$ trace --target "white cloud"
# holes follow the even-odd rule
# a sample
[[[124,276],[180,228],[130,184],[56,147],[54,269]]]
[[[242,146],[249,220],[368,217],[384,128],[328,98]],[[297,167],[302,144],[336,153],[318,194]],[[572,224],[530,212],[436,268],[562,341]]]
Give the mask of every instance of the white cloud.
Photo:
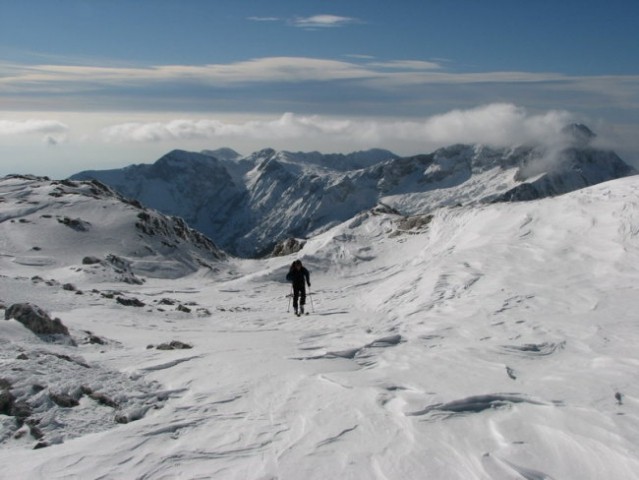
[[[252,16],[247,19],[251,21],[262,22],[275,22],[280,20],[280,18],[276,17],[264,17],[256,16]]]
[[[561,128],[572,120],[571,113],[560,111],[551,111],[541,114],[531,114],[524,109],[511,104],[491,104],[471,109],[453,111],[419,120],[402,121],[382,120],[361,120],[298,115],[287,113],[276,119],[246,121],[233,123],[212,119],[189,120],[185,119],[162,122],[137,122],[114,125],[102,130],[103,139],[109,142],[172,142],[188,140],[208,140],[219,144],[232,143],[239,140],[249,143],[290,149],[321,145],[336,147],[341,150],[376,147],[399,148],[404,152],[408,151],[426,153],[436,148],[456,143],[478,143],[500,146],[505,146],[533,142],[550,142],[559,141]]]
[[[481,143],[497,145],[511,145],[531,142],[550,143],[557,143],[562,139],[561,128],[572,121],[572,116],[569,112],[552,110],[542,114],[533,115],[528,113],[526,109],[510,104],[491,104],[468,110],[455,110],[445,114],[431,117],[424,123],[424,132],[433,142],[449,144],[461,141],[468,143]]]
[[[302,28],[309,28],[313,29],[322,28],[330,28],[341,27],[350,24],[357,23],[360,21],[351,17],[347,17],[325,14],[320,15],[316,15],[308,17],[300,17],[296,18],[291,21],[292,25]]]
[[[62,133],[68,131],[69,127],[65,124],[58,121],[50,120],[31,119],[22,121],[8,120],[0,120],[0,136],[11,135],[40,134]]]
[[[367,64],[368,67],[385,68],[389,69],[406,70],[410,71],[413,70],[419,71],[420,70],[433,70],[442,68],[440,64],[433,62],[417,60],[393,60],[395,61],[381,62],[371,62]]]

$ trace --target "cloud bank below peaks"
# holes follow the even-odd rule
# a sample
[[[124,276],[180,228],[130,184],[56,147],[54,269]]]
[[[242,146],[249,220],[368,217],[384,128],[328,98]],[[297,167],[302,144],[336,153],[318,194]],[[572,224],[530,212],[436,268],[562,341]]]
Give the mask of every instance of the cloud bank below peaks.
[[[28,137],[31,135],[38,135],[46,145],[53,146],[66,141],[66,134],[70,129],[67,124],[55,120],[33,119],[26,120],[0,120],[0,137],[10,137],[14,139],[21,137]]]
[[[40,134],[44,134],[63,133],[69,130],[68,125],[58,121],[52,120],[31,119],[27,120],[22,120],[18,121],[14,120],[0,120],[0,136],[9,135]]]
[[[457,143],[482,144],[496,146],[506,146],[535,143],[557,144],[562,141],[562,128],[575,120],[569,112],[552,110],[544,113],[532,114],[525,109],[511,104],[490,104],[467,110],[455,110],[439,115],[417,120],[361,119],[330,118],[319,116],[305,116],[287,113],[276,119],[256,120],[233,123],[215,119],[179,119],[162,122],[133,122],[117,124],[104,128],[100,134],[105,142],[134,142],[139,143],[207,140],[221,143],[241,140],[248,143],[262,142],[262,146],[278,147],[277,143],[283,143],[283,148],[304,148],[305,144],[333,146],[352,149],[363,149],[375,147],[391,148],[401,152],[424,153],[433,149]]]

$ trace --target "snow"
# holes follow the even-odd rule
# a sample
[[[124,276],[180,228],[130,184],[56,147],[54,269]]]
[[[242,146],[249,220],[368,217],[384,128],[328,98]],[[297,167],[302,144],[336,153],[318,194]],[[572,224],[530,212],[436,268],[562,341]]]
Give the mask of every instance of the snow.
[[[564,479],[635,478],[639,469],[639,333],[635,313],[639,308],[639,177],[632,176],[549,199],[526,202],[439,208],[428,225],[411,232],[398,232],[399,216],[367,212],[310,239],[298,256],[257,260],[223,259],[216,269],[184,270],[181,278],[147,277],[142,284],[125,284],[114,279],[72,274],[79,253],[88,250],[83,233],[29,216],[30,207],[15,198],[19,182],[3,180],[0,201],[0,303],[33,302],[64,322],[79,345],[47,344],[13,320],[0,322],[1,378],[9,379],[18,393],[37,383],[45,389],[30,397],[44,437],[35,440],[23,427],[17,439],[13,418],[0,414],[0,478],[295,479],[355,478],[360,479]],[[289,285],[283,280],[289,264],[300,257],[311,273],[310,315],[299,318],[287,312]],[[47,400],[49,392],[72,392],[83,384],[119,403],[116,410],[84,394],[76,407],[63,408]],[[118,227],[125,238],[121,210],[101,218],[101,228]],[[104,251],[114,252],[135,260],[136,248],[105,242]],[[180,351],[146,348],[175,340],[193,346]],[[143,307],[123,306],[108,295],[141,299]],[[82,295],[59,286],[71,277]],[[80,199],[68,197],[67,209],[79,208]],[[118,413],[125,413],[130,423],[115,423]],[[87,332],[104,340],[104,344],[90,343]],[[50,444],[46,448],[32,449],[40,440]],[[43,247],[40,252],[29,252],[35,243]]]

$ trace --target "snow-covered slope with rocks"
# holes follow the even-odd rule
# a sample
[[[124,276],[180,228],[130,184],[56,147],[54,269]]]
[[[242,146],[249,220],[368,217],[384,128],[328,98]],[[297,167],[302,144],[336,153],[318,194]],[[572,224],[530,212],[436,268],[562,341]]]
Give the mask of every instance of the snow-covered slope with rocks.
[[[109,279],[125,278],[132,282],[140,281],[135,275],[155,277],[178,277],[197,271],[204,266],[214,270],[226,256],[211,240],[191,228],[181,219],[167,216],[141,206],[137,201],[128,200],[99,182],[56,181],[30,176],[11,176],[0,179],[0,246],[6,261],[56,271],[58,275],[69,279],[93,276]]]
[[[137,165],[118,170],[82,172],[72,177],[78,179],[98,179],[125,195],[168,214],[181,216],[193,227],[203,232],[230,253],[248,258],[269,253],[275,244],[290,237],[307,237],[315,235],[381,202],[406,215],[427,213],[442,206],[494,201],[530,200],[564,193],[612,179],[636,173],[613,152],[594,149],[588,145],[593,135],[585,126],[576,125],[566,131],[568,136],[563,146],[496,148],[478,145],[456,145],[438,150],[430,154],[401,158],[385,150],[373,150],[346,155],[277,151],[266,149],[242,158],[230,149],[199,153],[172,151],[152,165]]]
[[[149,278],[144,284],[106,283],[88,274],[76,279],[82,294],[60,288],[69,272],[48,261],[16,261],[36,254],[29,251],[36,238],[46,256],[47,239],[71,227],[31,213],[26,224],[16,221],[41,201],[37,191],[53,192],[57,186],[30,188],[12,178],[2,197],[0,303],[7,307],[20,302],[34,302],[66,325],[76,344],[47,343],[14,320],[0,320],[0,457],[3,478],[55,479],[60,478],[310,479],[351,478],[485,480],[635,478],[639,467],[639,330],[634,313],[639,310],[639,177],[633,176],[552,198],[522,202],[443,207],[410,219],[382,207],[363,212],[308,240],[300,254],[259,260],[228,259],[214,275],[209,268],[177,279]],[[289,285],[283,280],[289,264],[300,257],[311,272],[310,316],[299,318],[287,312]],[[97,237],[86,244],[81,232],[74,232],[54,258],[76,259],[79,253],[105,248]],[[78,217],[114,231],[127,211],[112,216],[100,206],[101,218]],[[106,295],[115,289],[144,306],[125,305]],[[31,235],[6,241],[10,232],[28,228]],[[73,194],[61,197],[73,208],[80,200]]]

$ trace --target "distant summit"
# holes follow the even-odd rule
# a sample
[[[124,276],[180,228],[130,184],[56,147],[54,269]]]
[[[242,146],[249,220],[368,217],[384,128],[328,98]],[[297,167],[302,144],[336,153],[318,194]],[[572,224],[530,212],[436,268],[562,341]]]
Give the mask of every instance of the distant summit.
[[[202,154],[216,158],[220,160],[228,161],[232,161],[240,159],[243,156],[231,148],[220,148],[215,150],[204,150],[201,152]]]
[[[238,256],[253,257],[268,254],[276,244],[290,237],[305,238],[319,233],[381,203],[405,215],[424,214],[441,207],[486,202],[521,201],[561,194],[605,181],[637,173],[613,152],[591,148],[588,143],[595,135],[585,125],[568,125],[563,131],[572,139],[561,150],[538,146],[516,146],[508,148],[492,148],[480,145],[452,145],[428,154],[401,157],[383,148],[345,154],[324,154],[317,152],[293,152],[264,149],[244,157],[227,148],[196,153],[174,150],[151,165],[137,165],[116,170],[80,172],[72,179],[96,179],[109,185],[122,194],[167,214],[181,216],[191,226],[211,238],[226,251]]]
[[[575,146],[579,146],[583,147],[588,146],[591,142],[596,136],[588,127],[582,124],[571,124],[563,128],[562,132],[568,136]]]

